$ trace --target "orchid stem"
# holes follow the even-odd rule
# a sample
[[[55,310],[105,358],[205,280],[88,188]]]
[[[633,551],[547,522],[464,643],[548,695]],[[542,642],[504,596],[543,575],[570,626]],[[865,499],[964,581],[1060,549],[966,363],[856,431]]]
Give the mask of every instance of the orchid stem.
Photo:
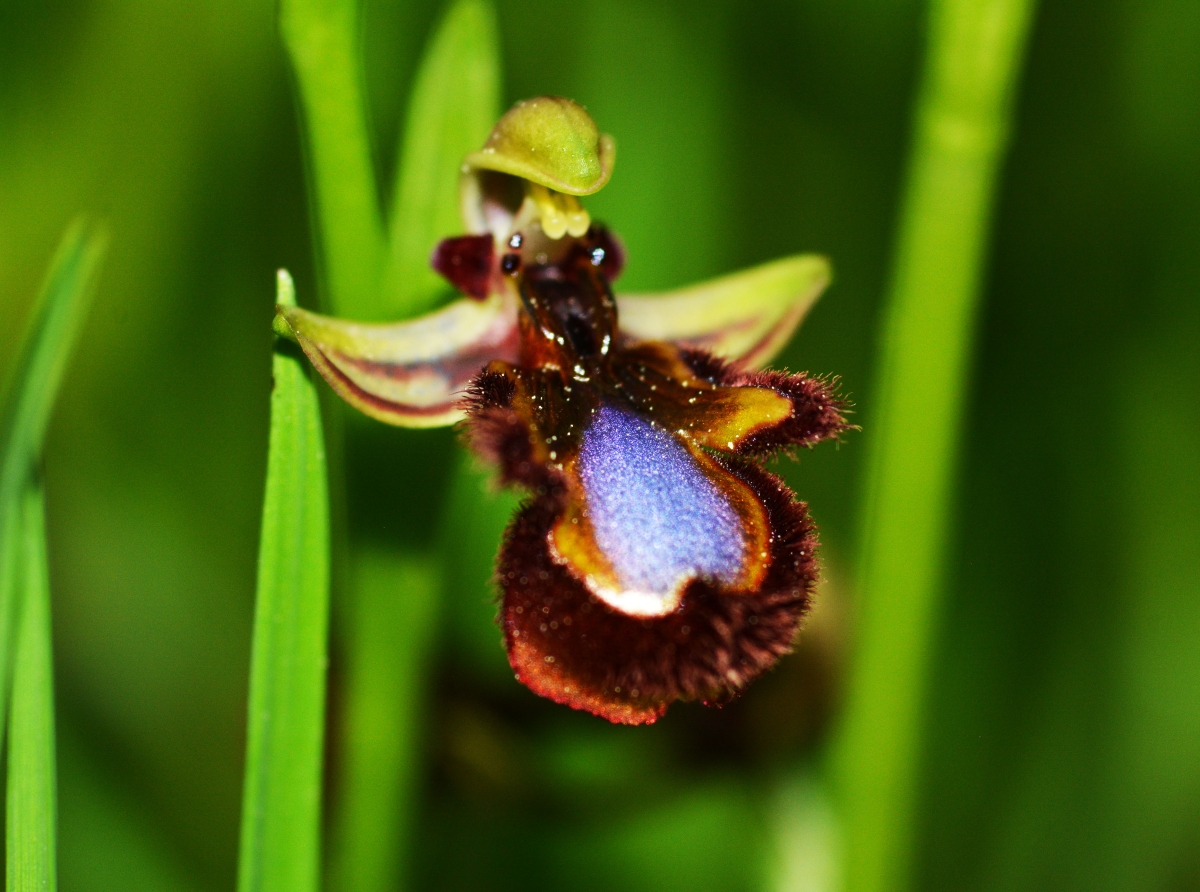
[[[831,757],[843,824],[845,890],[849,892],[897,892],[912,887],[918,782],[923,745],[927,675],[943,598],[958,452],[995,187],[1008,139],[1016,84],[1034,0],[934,0],[889,298],[884,310],[875,403],[863,424],[870,443],[860,557],[857,652],[844,715]]]
[[[425,683],[434,642],[439,589],[438,571],[431,558],[402,554],[393,549],[361,545],[354,549],[351,566],[354,597],[348,612],[346,681],[342,743],[345,757],[331,830],[329,887],[336,892],[386,892],[407,887],[412,834],[422,773],[420,769],[426,709]]]

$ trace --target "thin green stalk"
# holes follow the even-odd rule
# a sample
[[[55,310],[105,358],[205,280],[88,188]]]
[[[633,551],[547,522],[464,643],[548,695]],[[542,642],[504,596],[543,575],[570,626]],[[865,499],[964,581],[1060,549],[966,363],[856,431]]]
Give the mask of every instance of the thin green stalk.
[[[57,807],[53,680],[48,570],[46,556],[44,505],[41,487],[30,482],[23,497],[19,529],[17,592],[20,605],[14,645],[6,813],[6,872],[8,892],[53,892],[57,887],[56,850]]]
[[[280,10],[281,33],[292,63],[306,133],[307,157],[316,241],[330,310],[338,315],[366,319],[383,317],[381,285],[387,249],[371,155],[360,47],[360,0],[282,0]]]
[[[343,738],[344,769],[337,801],[330,850],[330,888],[347,892],[385,892],[403,887],[419,782],[425,710],[424,683],[432,650],[440,581],[433,560],[366,546],[355,549],[353,560],[353,598],[348,626]]]
[[[283,343],[274,355],[267,476],[260,545],[249,702],[248,735],[238,882],[239,892],[314,892],[319,887],[322,771],[330,568],[329,511],[324,444],[317,392],[302,355]],[[280,304],[295,304],[291,278],[280,270],[277,299]]]
[[[942,600],[959,441],[995,184],[1008,139],[1014,91],[1034,3],[1030,0],[934,0],[926,61],[916,112],[916,131],[903,203],[893,280],[883,320],[875,407],[865,422],[870,450],[863,521],[857,651],[843,723],[832,754],[844,825],[846,889],[850,892],[898,892],[911,886],[917,782],[922,746],[926,676]]]
[[[25,488],[40,453],[51,411],[75,341],[82,326],[94,288],[95,276],[106,242],[104,235],[79,219],[71,225],[61,241],[34,308],[29,329],[13,371],[0,420],[0,689],[6,704],[12,628],[16,610],[16,578],[18,559],[18,539],[15,529]],[[0,739],[7,710],[0,708]]]

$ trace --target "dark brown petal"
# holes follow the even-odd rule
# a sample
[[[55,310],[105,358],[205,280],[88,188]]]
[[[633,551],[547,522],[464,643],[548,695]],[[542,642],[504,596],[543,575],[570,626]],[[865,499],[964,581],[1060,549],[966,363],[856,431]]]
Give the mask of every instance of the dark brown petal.
[[[460,236],[443,239],[435,248],[430,259],[431,266],[464,294],[477,300],[485,300],[492,291],[493,276],[496,270],[494,240],[490,234]]]
[[[745,374],[738,380],[741,386],[769,388],[789,399],[793,407],[791,415],[780,423],[758,431],[739,445],[738,452],[745,455],[766,456],[792,446],[812,446],[826,439],[835,438],[852,427],[845,419],[846,403],[837,392],[835,382],[825,379],[778,371],[764,371]]]
[[[812,446],[825,439],[835,438],[853,427],[844,420],[847,404],[837,391],[835,380],[779,371],[748,372],[703,350],[687,348],[680,350],[681,359],[698,378],[715,385],[729,387],[763,387],[771,389],[789,399],[793,407],[791,414],[781,422],[757,431],[740,444],[737,450],[739,454],[765,456],[795,445]]]
[[[758,432],[781,423],[793,412],[791,402],[783,395],[768,387],[725,385],[695,375],[677,346],[664,343],[643,343],[617,352],[611,363],[613,377],[622,394],[640,414],[669,430],[677,432],[699,447],[736,453],[741,444]]]
[[[662,618],[638,618],[619,613],[593,596],[568,569],[551,557],[547,535],[561,510],[561,501],[553,495],[540,496],[525,506],[511,524],[499,559],[498,580],[502,593],[501,619],[510,661],[519,679],[536,693],[618,723],[641,724],[655,721],[673,700],[702,700],[713,704],[728,701],[790,650],[817,579],[816,532],[805,507],[780,480],[751,462],[724,462],[727,470],[748,485],[763,503],[772,533],[770,565],[759,590],[734,595],[699,581],[691,583],[678,610]]]
[[[719,357],[709,351],[689,346],[680,346],[678,350],[679,356],[695,376],[713,385],[727,385],[735,383],[744,372],[734,363]]]

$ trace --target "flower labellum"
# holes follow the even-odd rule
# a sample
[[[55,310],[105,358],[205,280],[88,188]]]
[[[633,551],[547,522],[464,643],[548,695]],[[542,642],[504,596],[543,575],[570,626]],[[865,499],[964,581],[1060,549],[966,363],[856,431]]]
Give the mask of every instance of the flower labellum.
[[[470,445],[496,465],[503,480],[532,493],[508,529],[498,561],[499,617],[511,665],[520,680],[538,694],[618,723],[652,723],[676,699],[727,702],[790,649],[817,582],[816,533],[805,506],[761,463],[776,452],[836,437],[847,428],[842,405],[826,380],[758,369],[784,344],[830,278],[825,259],[805,254],[666,295],[614,297],[612,284],[623,268],[624,250],[609,230],[591,220],[578,198],[599,190],[611,175],[616,146],[575,102],[544,96],[519,104],[500,120],[483,150],[467,157],[460,186],[466,235],[444,239],[431,262],[466,298],[426,317],[392,325],[354,324],[280,306],[280,327],[295,338],[336,391],[367,414],[396,425],[429,426],[463,420]]]

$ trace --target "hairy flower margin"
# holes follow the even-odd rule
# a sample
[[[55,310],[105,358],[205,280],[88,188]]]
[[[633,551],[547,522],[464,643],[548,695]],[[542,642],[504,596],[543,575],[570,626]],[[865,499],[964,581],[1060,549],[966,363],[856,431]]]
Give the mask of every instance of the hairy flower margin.
[[[760,369],[785,344],[830,279],[829,265],[821,256],[799,255],[668,294],[614,297],[611,284],[620,275],[625,253],[616,237],[591,219],[579,200],[606,185],[615,162],[615,144],[579,105],[560,97],[543,97],[519,103],[499,121],[482,150],[466,157],[459,186],[465,234],[443,240],[430,261],[466,297],[422,318],[393,324],[351,323],[280,305],[275,328],[298,343],[335,391],[361,411],[388,424],[428,428],[462,421],[471,447],[497,467],[502,480],[532,493],[510,525],[498,559],[499,615],[509,659],[518,679],[540,695],[621,724],[653,723],[677,699],[719,704],[735,696],[790,649],[817,583],[816,532],[804,504],[761,463],[778,451],[834,438],[847,429],[843,406],[827,379]]]

